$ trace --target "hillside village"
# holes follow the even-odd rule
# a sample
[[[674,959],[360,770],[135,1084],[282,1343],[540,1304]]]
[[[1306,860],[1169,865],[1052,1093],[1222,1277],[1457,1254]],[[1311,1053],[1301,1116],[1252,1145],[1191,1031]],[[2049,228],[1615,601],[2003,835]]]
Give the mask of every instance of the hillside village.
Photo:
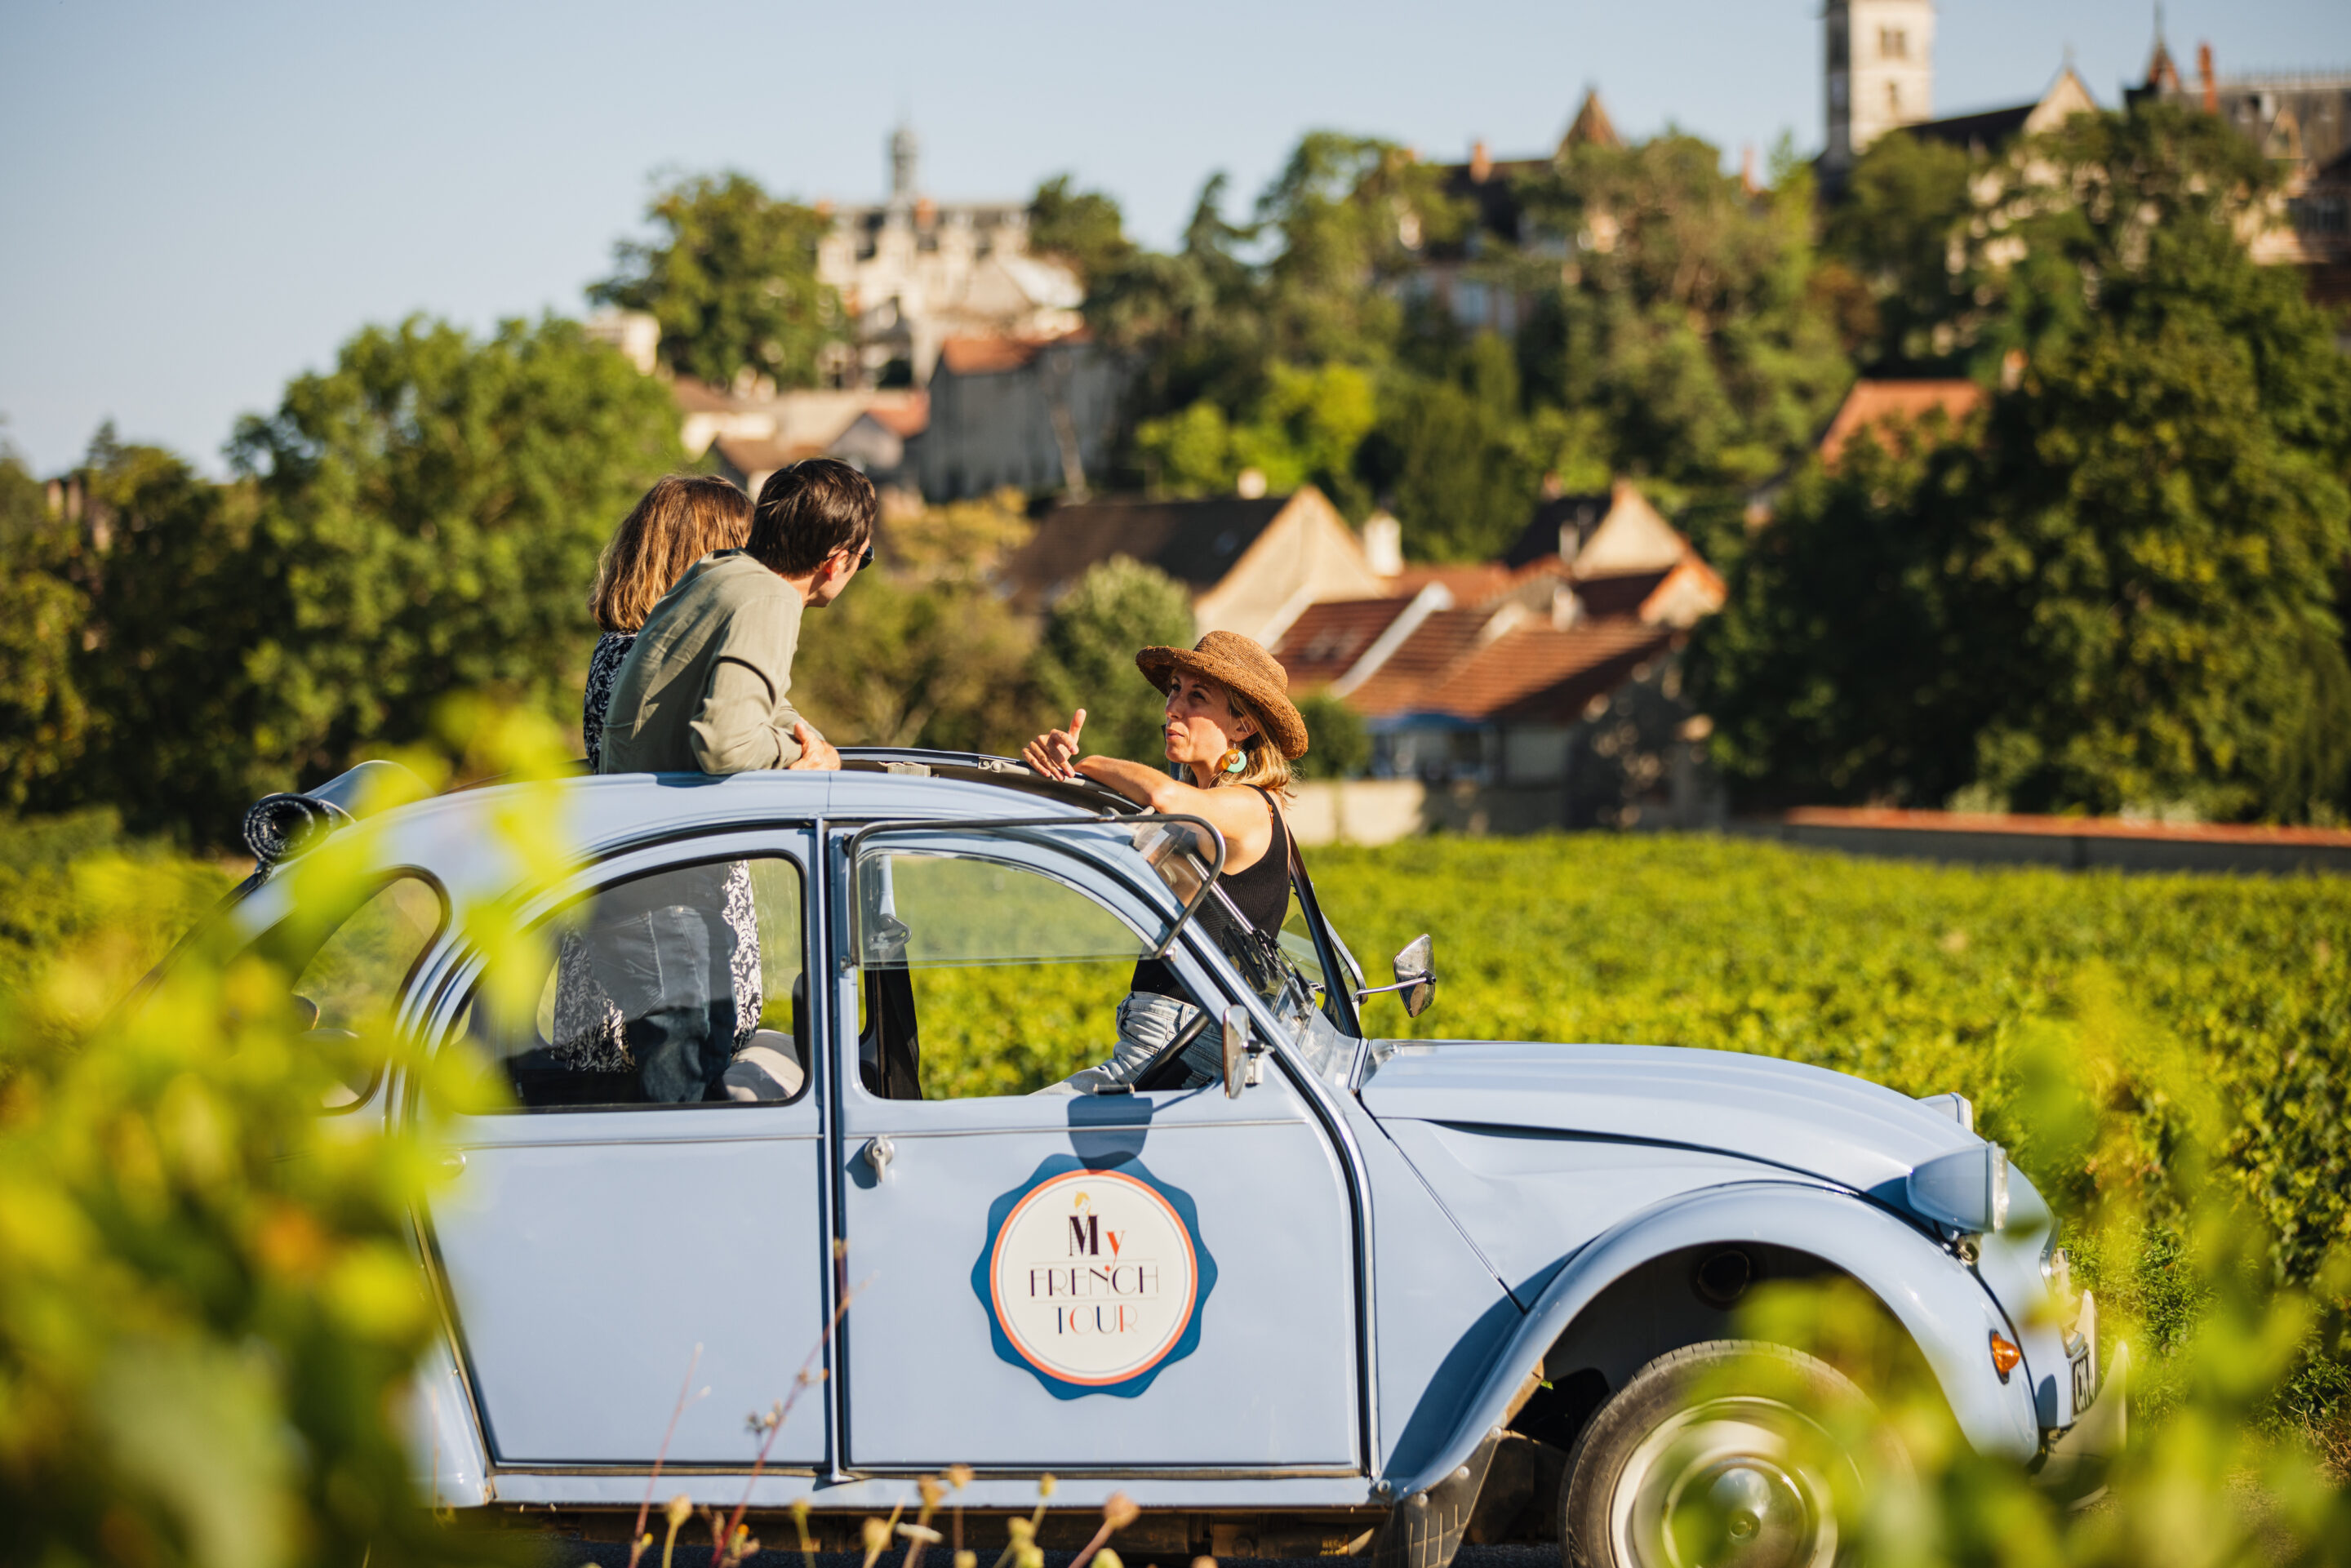
[[[1313,486],[1274,494],[1253,468],[1223,497],[1096,495],[1121,431],[1133,366],[1088,330],[1083,280],[1061,259],[1031,254],[1019,203],[936,199],[922,186],[916,133],[902,124],[889,141],[889,195],[878,204],[818,205],[831,225],[818,249],[819,277],[837,292],[852,329],[826,353],[824,387],[783,392],[747,372],[723,389],[680,375],[672,382],[687,452],[754,489],[781,465],[820,454],[849,459],[877,480],[899,513],[1010,490],[1033,497],[1034,538],[1002,563],[998,588],[1023,612],[1041,612],[1092,564],[1122,555],[1161,570],[1189,590],[1200,628],[1240,631],[1272,646],[1301,690],[1328,690],[1363,714],[1374,736],[1373,774],[1477,790],[1479,820],[1516,826],[1701,825],[1720,821],[1726,800],[1703,762],[1708,725],[1682,693],[1677,659],[1691,627],[1723,603],[1723,580],[1631,476],[1578,496],[1550,475],[1517,542],[1498,559],[1461,566],[1407,565],[1384,507],[1352,523]],[[2124,101],[2184,103],[2228,121],[2285,174],[2252,247],[2258,260],[2303,272],[2314,299],[2351,301],[2351,74],[2219,73],[2208,46],[2185,75],[2158,30],[2142,81],[2125,86]],[[2066,62],[2034,98],[1985,110],[1935,114],[1932,0],[1833,0],[1823,17],[1824,146],[1814,165],[1824,201],[1837,202],[1860,154],[1890,131],[1962,151],[1981,166],[2012,142],[2100,108],[2095,93]],[[1607,214],[1571,237],[1522,202],[1523,180],[1588,148],[1624,145],[1598,90],[1591,89],[1550,152],[1498,158],[1478,141],[1464,161],[1430,166],[1437,186],[1472,214],[1466,231],[1439,237],[1399,232],[1414,263],[1401,292],[1434,305],[1466,332],[1509,335],[1538,308],[1532,294],[1480,263],[1501,252],[1568,261],[1574,247],[1608,248]],[[1846,392],[1813,446],[1832,468],[1857,440],[1936,417],[1956,429],[1983,406],[1984,384],[1964,377],[1862,378]],[[648,317],[606,313],[590,326],[653,371],[658,331]],[[1749,531],[1768,526],[1784,474],[1750,489],[1743,515]]]

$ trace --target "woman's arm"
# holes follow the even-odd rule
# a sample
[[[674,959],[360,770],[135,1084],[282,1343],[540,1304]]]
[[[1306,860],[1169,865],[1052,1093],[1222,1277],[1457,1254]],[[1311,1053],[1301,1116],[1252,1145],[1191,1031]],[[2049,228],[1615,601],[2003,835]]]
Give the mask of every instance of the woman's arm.
[[[1115,758],[1095,755],[1077,758],[1075,771],[1155,811],[1199,817],[1216,827],[1227,841],[1226,873],[1247,870],[1265,855],[1272,841],[1272,820],[1266,798],[1255,789],[1235,786],[1204,789],[1178,780],[1157,768]]]
[[[1085,711],[1078,709],[1069,728],[1042,734],[1023,748],[1023,758],[1034,770],[1051,778],[1069,779],[1082,775],[1155,811],[1198,817],[1213,824],[1227,841],[1226,873],[1247,870],[1267,852],[1272,839],[1271,810],[1258,790],[1240,788],[1203,789],[1176,779],[1159,768],[1104,755],[1078,756],[1078,743]]]

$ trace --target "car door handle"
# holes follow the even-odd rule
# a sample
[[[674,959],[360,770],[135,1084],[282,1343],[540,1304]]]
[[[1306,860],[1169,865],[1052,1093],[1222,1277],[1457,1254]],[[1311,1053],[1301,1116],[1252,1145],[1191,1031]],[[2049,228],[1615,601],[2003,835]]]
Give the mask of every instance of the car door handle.
[[[894,1156],[895,1151],[893,1141],[886,1135],[872,1137],[862,1149],[862,1155],[873,1171],[878,1180],[885,1177],[888,1167]]]

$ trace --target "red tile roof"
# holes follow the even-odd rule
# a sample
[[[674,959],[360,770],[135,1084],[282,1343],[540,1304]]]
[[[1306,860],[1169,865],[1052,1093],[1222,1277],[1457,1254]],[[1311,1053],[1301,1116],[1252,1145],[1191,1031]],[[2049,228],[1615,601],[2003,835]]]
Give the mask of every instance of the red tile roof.
[[[1820,442],[1820,455],[1824,464],[1834,465],[1847,445],[1864,428],[1886,421],[1914,422],[1938,411],[1957,425],[1983,404],[1984,388],[1964,378],[1895,381],[1862,380],[1855,384]]]
[[[1369,678],[1349,694],[1348,701],[1365,716],[1379,716],[1425,706],[1418,701],[1425,690],[1452,664],[1474,651],[1493,613],[1478,608],[1435,612]]]
[[[883,394],[864,412],[882,425],[902,438],[914,436],[926,428],[929,422],[929,394],[923,390],[901,394]]]
[[[998,373],[1025,367],[1045,348],[1052,344],[1086,337],[1083,328],[1075,332],[1043,337],[979,336],[949,337],[942,343],[941,361],[947,370],[959,376]]]
[[[1271,651],[1286,669],[1292,692],[1325,685],[1345,674],[1380,636],[1404,614],[1413,601],[1408,595],[1391,598],[1325,601],[1311,605],[1283,633]]]
[[[1477,606],[1502,595],[1513,585],[1512,569],[1499,561],[1408,565],[1392,580],[1394,592],[1406,600],[1432,582],[1443,584],[1459,606]]]

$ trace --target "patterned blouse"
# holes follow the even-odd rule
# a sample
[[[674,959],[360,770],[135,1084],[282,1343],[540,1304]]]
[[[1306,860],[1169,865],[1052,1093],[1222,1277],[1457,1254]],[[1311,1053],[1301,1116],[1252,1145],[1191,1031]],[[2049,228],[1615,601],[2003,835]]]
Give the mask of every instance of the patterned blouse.
[[[607,632],[601,634],[591,655],[587,677],[582,715],[582,730],[586,761],[591,773],[600,772],[605,719],[620,668],[636,639],[635,633]]]
[[[625,1042],[622,1014],[595,978],[584,934],[571,931],[561,937],[551,1042],[552,1054],[571,1068],[585,1071],[630,1070],[635,1066]],[[727,868],[722,920],[733,936],[727,958],[737,1018],[735,1051],[747,1045],[758,1026],[763,1002],[756,911],[747,862],[736,862]],[[635,634],[608,632],[601,634],[591,656],[583,700],[582,734],[590,772],[601,771],[603,732],[618,673],[635,640]]]

